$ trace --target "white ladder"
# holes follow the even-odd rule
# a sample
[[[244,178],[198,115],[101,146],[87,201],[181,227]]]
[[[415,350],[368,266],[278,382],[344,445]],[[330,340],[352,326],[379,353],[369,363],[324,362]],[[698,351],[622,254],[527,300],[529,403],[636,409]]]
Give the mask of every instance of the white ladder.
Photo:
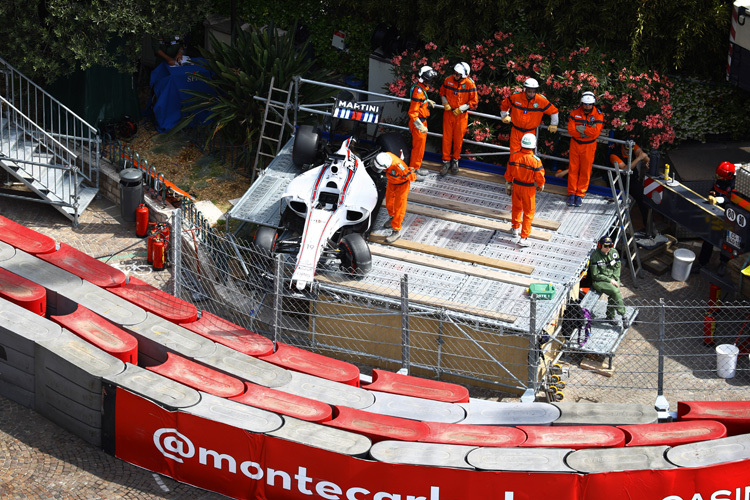
[[[250,179],[252,183],[256,178],[261,157],[273,159],[277,156],[283,144],[284,134],[287,126],[293,131],[294,125],[289,121],[288,117],[294,82],[290,82],[289,88],[286,90],[274,87],[274,77],[272,77],[267,98],[266,97],[264,111],[253,168]],[[269,110],[273,113],[269,119]],[[279,100],[274,100],[275,94]],[[268,126],[270,126],[270,130],[266,131]]]
[[[613,198],[616,204],[616,210],[618,218],[619,227],[614,242],[616,246],[621,236],[622,236],[627,259],[633,281],[633,285],[636,289],[638,285],[637,279],[642,267],[635,238],[635,233],[630,212],[629,191],[623,183],[621,171],[617,169],[616,173],[613,177],[611,169],[606,171],[608,176]],[[619,195],[617,191],[619,188]]]

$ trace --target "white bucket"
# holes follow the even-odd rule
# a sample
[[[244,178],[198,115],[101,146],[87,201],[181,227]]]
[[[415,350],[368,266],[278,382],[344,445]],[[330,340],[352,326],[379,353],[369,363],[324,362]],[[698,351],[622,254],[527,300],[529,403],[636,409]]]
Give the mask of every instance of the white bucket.
[[[671,274],[672,278],[677,281],[685,281],[689,277],[692,265],[695,259],[695,254],[691,250],[679,248],[675,250]]]
[[[729,344],[723,344],[716,347],[717,359],[717,373],[719,377],[727,379],[735,377],[737,360],[739,352],[739,348],[737,346]]]

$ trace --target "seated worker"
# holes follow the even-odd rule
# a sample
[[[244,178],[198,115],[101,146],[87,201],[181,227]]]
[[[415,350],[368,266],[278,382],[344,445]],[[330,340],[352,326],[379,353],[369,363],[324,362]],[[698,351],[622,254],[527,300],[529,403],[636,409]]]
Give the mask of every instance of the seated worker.
[[[644,231],[647,231],[648,225],[648,212],[649,208],[644,201],[643,184],[643,175],[649,166],[650,160],[647,154],[636,144],[634,144],[632,154],[629,193],[635,201],[641,215]],[[626,170],[627,166],[628,148],[626,144],[620,144],[619,156],[613,152],[609,157],[609,161],[613,166],[622,170]],[[616,145],[614,151],[617,151]]]
[[[181,64],[183,60],[184,44],[181,36],[173,36],[171,37],[152,37],[152,45],[155,55],[165,61],[168,65],[173,66]]]
[[[725,161],[719,164],[715,172],[715,182],[712,190],[708,192],[710,198],[714,198],[716,204],[723,207],[728,200],[735,186],[735,180],[736,166],[732,163]],[[706,266],[709,262],[713,253],[713,245],[704,240],[697,262],[690,271],[694,273],[699,271],[701,267]],[[726,272],[726,264],[730,260],[729,255],[722,251],[720,254],[720,263],[716,273],[722,277]]]
[[[607,320],[617,323],[616,315],[620,314],[623,330],[629,326],[626,316],[626,311],[620,290],[620,282],[621,264],[618,252],[613,249],[613,241],[610,237],[606,236],[600,239],[597,250],[593,253],[590,259],[589,272],[592,288],[608,297],[607,311],[606,316]]]

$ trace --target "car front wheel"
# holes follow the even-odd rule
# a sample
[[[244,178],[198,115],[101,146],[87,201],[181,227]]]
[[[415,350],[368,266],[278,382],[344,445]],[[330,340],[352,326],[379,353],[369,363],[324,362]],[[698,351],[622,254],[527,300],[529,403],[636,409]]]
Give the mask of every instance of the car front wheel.
[[[351,276],[363,276],[371,270],[372,264],[372,259],[369,247],[361,234],[357,233],[351,233],[342,237],[339,243],[340,258],[341,262],[340,267],[342,271]]]

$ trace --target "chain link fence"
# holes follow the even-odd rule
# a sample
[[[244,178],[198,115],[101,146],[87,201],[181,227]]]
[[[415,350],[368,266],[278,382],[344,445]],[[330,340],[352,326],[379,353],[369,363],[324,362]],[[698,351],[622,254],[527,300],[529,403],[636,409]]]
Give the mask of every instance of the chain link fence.
[[[750,326],[750,304],[741,301],[712,304],[705,302],[627,302],[631,326],[624,332],[621,324],[604,321],[604,298],[590,304],[593,317],[582,321],[545,308],[544,300],[525,299],[504,305],[502,313],[483,308],[483,290],[468,291],[470,307],[457,305],[446,298],[452,283],[436,282],[429,286],[409,287],[409,276],[394,269],[374,285],[361,280],[347,278],[334,260],[318,268],[315,282],[302,291],[290,287],[294,261],[291,257],[260,255],[250,243],[193,223],[177,211],[175,218],[174,293],[198,307],[272,339],[356,364],[365,375],[374,367],[393,371],[406,367],[411,374],[459,383],[472,387],[475,394],[519,398],[524,392],[545,400],[651,403],[662,393],[676,410],[677,400],[747,399],[750,385]],[[733,378],[721,378],[719,362],[733,363]],[[739,353],[717,355],[717,346],[736,346]]]

